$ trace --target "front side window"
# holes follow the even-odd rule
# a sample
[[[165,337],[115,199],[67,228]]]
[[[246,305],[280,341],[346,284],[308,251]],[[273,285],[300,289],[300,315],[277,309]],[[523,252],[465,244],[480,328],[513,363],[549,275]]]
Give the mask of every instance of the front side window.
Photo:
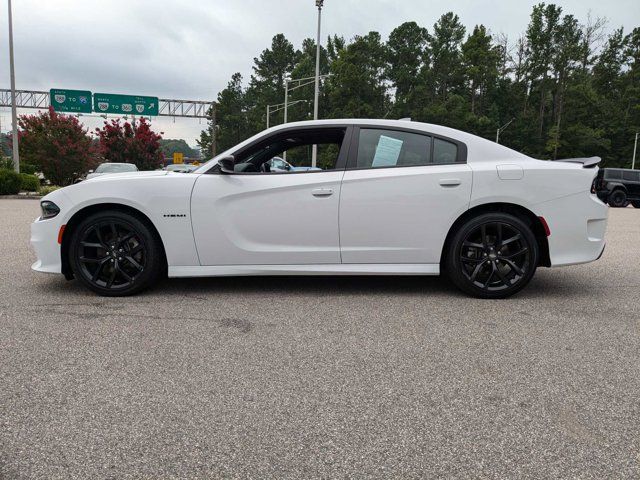
[[[325,128],[294,131],[277,134],[262,142],[256,144],[236,156],[235,171],[239,173],[292,173],[322,171],[327,171],[336,169],[345,134],[345,128]],[[312,166],[314,144],[317,148],[316,167]]]

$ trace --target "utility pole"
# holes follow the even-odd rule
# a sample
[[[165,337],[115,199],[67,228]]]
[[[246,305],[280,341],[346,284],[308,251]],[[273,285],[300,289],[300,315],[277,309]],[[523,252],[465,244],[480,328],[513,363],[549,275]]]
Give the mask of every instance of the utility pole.
[[[12,7],[11,0],[8,0],[8,12],[9,34],[10,72],[12,115],[12,144],[13,162],[15,171],[20,173],[19,154],[18,124],[17,119],[16,93],[15,82],[15,72],[14,63],[13,42],[12,13]]]
[[[316,5],[318,9],[317,35],[316,50],[315,82],[314,103],[314,120],[318,120],[318,106],[319,92],[320,70],[320,55],[321,51],[320,46],[321,24],[321,12],[324,0],[316,0]],[[317,146],[315,143],[312,148],[312,167],[316,168],[317,160]]]
[[[632,169],[635,169],[635,162],[637,147],[638,141],[638,137],[639,133],[637,131],[635,135],[635,140],[633,154],[632,165]]]

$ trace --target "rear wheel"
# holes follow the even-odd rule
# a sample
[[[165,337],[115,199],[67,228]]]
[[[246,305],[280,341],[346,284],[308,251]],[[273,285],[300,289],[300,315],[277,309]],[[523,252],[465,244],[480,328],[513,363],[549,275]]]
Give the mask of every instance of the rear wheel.
[[[611,207],[617,208],[621,208],[627,206],[627,198],[626,193],[622,190],[619,189],[612,192],[609,197],[608,202]]]
[[[445,271],[456,286],[468,294],[481,298],[504,298],[516,293],[528,284],[535,272],[538,260],[538,245],[530,227],[518,217],[503,213],[486,213],[467,221],[456,232],[450,242],[445,259]]]
[[[92,215],[81,222],[75,230],[71,239],[69,255],[71,265],[75,275],[84,285],[101,295],[108,296],[122,296],[134,294],[152,285],[158,278],[163,270],[164,258],[161,245],[150,227],[144,222],[132,215],[118,211],[107,211]]]

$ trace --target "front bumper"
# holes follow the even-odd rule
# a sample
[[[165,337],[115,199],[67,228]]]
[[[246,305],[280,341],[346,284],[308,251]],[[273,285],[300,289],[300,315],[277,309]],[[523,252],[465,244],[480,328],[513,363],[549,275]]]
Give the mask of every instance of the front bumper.
[[[56,221],[57,217],[51,219],[45,220],[36,219],[31,225],[31,236],[30,241],[38,260],[30,267],[35,271],[47,273],[61,273],[61,251],[60,246],[57,242],[60,226],[59,221]]]

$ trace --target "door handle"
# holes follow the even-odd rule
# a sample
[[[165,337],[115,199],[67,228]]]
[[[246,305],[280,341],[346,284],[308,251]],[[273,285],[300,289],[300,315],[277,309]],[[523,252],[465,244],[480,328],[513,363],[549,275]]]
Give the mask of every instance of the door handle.
[[[439,180],[439,185],[445,187],[453,187],[458,186],[462,183],[460,179],[456,178],[444,178]]]
[[[318,197],[324,197],[331,196],[333,193],[333,189],[329,188],[316,188],[311,191],[312,195]]]

